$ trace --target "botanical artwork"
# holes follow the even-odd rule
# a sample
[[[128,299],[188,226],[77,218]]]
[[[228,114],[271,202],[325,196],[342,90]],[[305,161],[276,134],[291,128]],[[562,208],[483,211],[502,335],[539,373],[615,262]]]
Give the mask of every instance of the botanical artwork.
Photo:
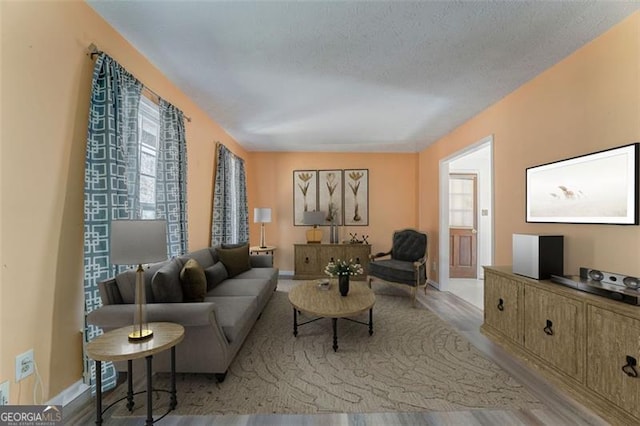
[[[343,199],[343,177],[342,170],[320,170],[318,173],[318,192],[319,196],[318,201],[318,210],[325,212],[325,221],[327,225],[333,223],[337,225],[342,225]]]
[[[527,222],[601,223],[622,224],[638,224],[637,175],[638,144],[632,144],[623,147],[612,149],[557,162],[529,168],[526,172],[527,202]]]
[[[318,210],[317,199],[318,173],[314,170],[295,170],[293,174],[294,211],[294,225],[305,225],[303,219],[303,213],[307,211],[314,211]]]
[[[368,226],[368,169],[354,169],[352,170],[344,170],[345,185],[344,208],[344,224],[350,226],[355,225]]]

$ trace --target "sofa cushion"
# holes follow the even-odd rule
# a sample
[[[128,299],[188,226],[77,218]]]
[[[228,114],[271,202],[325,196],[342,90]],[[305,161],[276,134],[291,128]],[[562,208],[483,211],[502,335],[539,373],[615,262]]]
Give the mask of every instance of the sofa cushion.
[[[262,267],[258,268],[252,268],[233,277],[234,281],[236,279],[272,279],[277,277],[278,272],[277,268],[269,267]]]
[[[144,275],[143,273],[144,279],[146,292],[147,302],[149,303],[153,303],[155,302],[153,293],[152,288],[152,279],[155,274],[159,269],[167,264],[168,260],[163,261],[150,264],[144,266]]]
[[[117,275],[116,276],[116,282],[122,298],[122,303],[129,304],[135,303],[135,288],[136,272],[137,268],[131,268]],[[154,303],[154,296],[151,285],[153,276],[163,266],[167,264],[167,261],[160,262],[149,264],[144,266],[143,279],[145,286],[146,303]]]
[[[180,278],[184,302],[203,302],[207,289],[207,282],[203,268],[196,259],[192,258],[187,260],[180,272]]]
[[[220,260],[224,265],[227,270],[229,277],[233,277],[252,268],[251,267],[249,259],[249,248],[248,243],[239,247],[233,248],[217,248],[217,254]]]
[[[204,269],[206,279],[207,283],[207,291],[208,291],[214,288],[223,281],[228,278],[228,273],[224,265],[220,262],[216,262],[216,263],[209,267]]]
[[[183,302],[184,298],[180,278],[181,265],[178,259],[173,259],[168,262],[156,272],[152,280],[152,289],[155,302],[160,303],[176,303]]]
[[[127,304],[131,304],[135,303],[135,291],[136,273],[136,269],[129,269],[125,271],[116,275],[115,280],[122,299],[123,303]],[[150,297],[147,295],[147,299]]]
[[[272,293],[275,286],[268,278],[256,279],[241,279],[236,278],[225,280],[216,287],[208,292],[207,293],[207,298],[212,297],[252,296],[257,297],[259,309],[262,309],[266,304]]]
[[[251,326],[258,314],[258,306],[256,297],[234,297],[229,296],[225,297],[219,297],[205,298],[205,302],[212,302],[216,303],[216,314],[217,320],[222,329],[225,336],[230,343],[242,337],[247,328]]]
[[[183,266],[190,259],[195,259],[203,268],[207,268],[215,263],[212,257],[211,252],[208,248],[204,248],[193,252],[182,255],[178,257],[178,258]]]

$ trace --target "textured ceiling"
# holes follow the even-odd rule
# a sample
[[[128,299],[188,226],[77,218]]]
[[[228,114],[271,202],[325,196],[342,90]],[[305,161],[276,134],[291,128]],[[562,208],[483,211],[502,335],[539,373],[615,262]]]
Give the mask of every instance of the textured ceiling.
[[[516,2],[454,1],[432,2],[380,2],[358,1],[333,2],[104,1],[89,1],[89,4],[245,148],[257,151],[322,151],[415,152],[424,148],[639,9],[640,2],[565,2],[520,1]]]

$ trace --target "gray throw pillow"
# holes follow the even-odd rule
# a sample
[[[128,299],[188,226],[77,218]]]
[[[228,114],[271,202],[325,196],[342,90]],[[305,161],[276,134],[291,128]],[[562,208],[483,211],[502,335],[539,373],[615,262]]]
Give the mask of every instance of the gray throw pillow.
[[[178,303],[183,302],[184,298],[180,278],[181,266],[177,259],[173,259],[156,272],[152,279],[152,287],[155,303]]]
[[[207,289],[207,282],[204,270],[197,260],[192,258],[187,260],[180,273],[180,278],[184,300],[184,302],[203,302]]]
[[[226,249],[224,248],[217,248],[217,254],[220,261],[222,262],[226,269],[230,278],[250,269],[251,269],[249,254],[249,245],[246,244],[239,247]]]
[[[223,263],[221,262],[216,262],[215,264],[209,267],[204,269],[205,274],[207,282],[207,292],[214,288],[223,281],[228,278],[228,273]]]

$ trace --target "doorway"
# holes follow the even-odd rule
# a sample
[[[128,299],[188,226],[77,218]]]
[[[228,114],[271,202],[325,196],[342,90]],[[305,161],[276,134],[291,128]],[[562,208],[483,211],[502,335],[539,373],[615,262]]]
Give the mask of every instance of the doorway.
[[[450,249],[450,261],[449,270],[450,278],[470,278],[474,279],[478,278],[477,263],[477,185],[478,175],[474,173],[449,173],[449,227]]]
[[[449,291],[482,309],[484,271],[482,266],[493,264],[493,242],[494,238],[493,203],[493,137],[489,136],[450,156],[440,160],[439,181],[439,218],[439,256],[438,265],[439,271],[437,287],[442,291]],[[475,262],[471,259],[472,252],[461,255],[459,251],[462,247],[458,244],[458,252],[454,254],[455,244],[455,231],[451,232],[451,211],[455,197],[450,196],[451,174],[455,179],[462,175],[476,175],[476,205],[473,217],[475,228],[469,226],[468,217],[466,224],[467,232],[475,236],[476,255]],[[454,278],[458,272],[460,263],[465,265],[465,273],[472,274],[475,269],[475,278]],[[457,243],[467,244],[470,251],[472,247],[472,240],[464,239]],[[476,267],[471,266],[474,262]]]

